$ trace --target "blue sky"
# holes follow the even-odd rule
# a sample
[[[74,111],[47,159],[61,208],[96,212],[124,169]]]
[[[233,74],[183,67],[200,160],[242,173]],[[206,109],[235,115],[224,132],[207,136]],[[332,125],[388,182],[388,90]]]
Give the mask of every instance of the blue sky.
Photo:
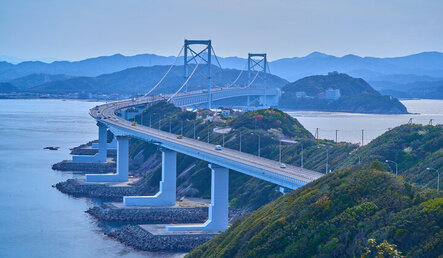
[[[78,60],[90,57],[119,53],[129,55],[144,53],[154,53],[162,55],[176,55],[180,48],[184,38],[193,39],[212,39],[216,53],[221,56],[245,56],[249,52],[267,52],[270,59],[307,55],[314,50],[340,56],[351,53],[362,56],[400,56],[425,51],[443,51],[443,1],[439,0],[293,0],[229,0],[219,1],[197,0],[64,0],[0,0],[0,55],[8,55],[27,59],[50,58],[72,60]]]

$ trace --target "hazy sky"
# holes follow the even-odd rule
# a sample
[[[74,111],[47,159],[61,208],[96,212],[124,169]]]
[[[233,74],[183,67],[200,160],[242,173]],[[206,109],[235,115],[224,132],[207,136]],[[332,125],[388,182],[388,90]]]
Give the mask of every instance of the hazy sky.
[[[180,49],[184,39],[212,39],[216,54],[222,56],[245,56],[249,52],[267,52],[270,59],[305,55],[314,51],[318,51],[340,56],[351,53],[363,56],[398,56],[425,51],[443,51],[443,0],[263,0],[226,0],[220,1],[198,0],[40,0],[0,0],[0,55],[8,55],[27,59],[46,58],[77,60],[90,57],[120,53],[126,55],[132,55],[142,53],[153,53],[163,55],[176,55]]]

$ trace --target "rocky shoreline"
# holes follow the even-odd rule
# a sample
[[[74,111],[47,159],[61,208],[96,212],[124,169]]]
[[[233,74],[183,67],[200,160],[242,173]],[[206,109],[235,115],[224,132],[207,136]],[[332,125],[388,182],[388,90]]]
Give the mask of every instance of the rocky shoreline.
[[[89,142],[70,149],[71,150],[70,154],[73,155],[95,155],[97,152],[98,154],[98,149],[94,148],[92,148],[92,144],[94,143],[98,143],[98,140],[94,140]],[[107,156],[110,157],[116,157],[116,153],[117,153],[116,149],[107,149]]]
[[[123,196],[148,195],[156,194],[151,192],[146,192],[144,188],[137,186],[111,186],[107,184],[86,184],[83,180],[73,179],[69,179],[66,181],[57,183],[55,186],[60,192],[76,197],[97,198],[101,198],[109,200],[113,200],[122,201]]]
[[[100,221],[109,222],[147,224],[193,223],[202,223],[207,220],[208,214],[208,207],[160,207],[138,208],[117,208],[111,204],[102,204],[104,205],[93,207],[86,211],[86,212]]]
[[[106,203],[89,209],[85,212],[95,218],[101,224],[116,223],[123,227],[116,229],[106,230],[106,235],[138,250],[148,251],[187,252],[211,239],[220,232],[195,232],[173,233],[167,232],[157,233],[164,230],[165,224],[183,224],[204,223],[208,218],[207,200],[193,200],[181,198],[174,207],[126,207],[119,203]],[[159,189],[148,183],[152,178],[139,173],[151,165],[151,170],[159,165],[157,160],[152,158],[138,165],[138,171],[130,164],[130,171],[132,175],[137,174],[142,179],[131,177],[127,183],[89,183],[82,179],[69,179],[53,186],[61,192],[75,197],[98,198],[107,201],[116,201],[121,202],[124,196],[147,196],[154,195]],[[91,173],[111,173],[116,171],[116,164],[112,162],[75,162],[66,160],[53,165],[53,170],[68,171],[79,171]],[[91,148],[92,141],[88,143],[72,149],[72,154],[79,155],[92,155],[95,149]],[[229,222],[231,223],[250,212],[246,209],[242,210],[229,208]],[[152,232],[146,228],[159,227]]]
[[[52,167],[53,170],[64,171],[78,171],[89,172],[104,173],[115,172],[116,170],[116,164],[112,162],[76,162],[68,160],[63,160],[63,161],[53,164]]]
[[[200,245],[208,241],[212,238],[217,235],[216,233],[212,234],[194,234],[172,235],[154,235],[139,226],[134,226],[130,225],[109,233],[104,233],[108,236],[121,242],[126,245],[139,250],[155,252],[163,251],[174,252],[188,252]]]

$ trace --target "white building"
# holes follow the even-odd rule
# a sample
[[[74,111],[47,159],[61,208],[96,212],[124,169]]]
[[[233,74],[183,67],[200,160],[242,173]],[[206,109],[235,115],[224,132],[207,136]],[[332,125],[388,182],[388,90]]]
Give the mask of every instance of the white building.
[[[302,91],[298,92],[296,92],[296,98],[306,98],[307,97],[306,92]]]
[[[340,89],[329,89],[325,91],[325,99],[332,100],[336,100],[340,98],[341,96]]]

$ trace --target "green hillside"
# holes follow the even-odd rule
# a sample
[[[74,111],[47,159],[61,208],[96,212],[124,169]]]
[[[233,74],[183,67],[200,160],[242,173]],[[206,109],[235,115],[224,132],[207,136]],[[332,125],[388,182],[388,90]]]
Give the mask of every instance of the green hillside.
[[[437,176],[436,172],[427,170],[426,168],[441,169],[443,166],[443,126],[426,126],[415,124],[403,125],[386,132],[372,141],[368,144],[360,148],[344,162],[340,165],[341,167],[351,165],[356,163],[359,155],[363,162],[378,160],[380,161],[391,160],[398,163],[398,173],[409,182],[422,184],[431,187],[436,188]],[[395,164],[389,163],[390,171],[395,171]]]
[[[240,140],[239,135],[242,134],[242,152],[258,155],[258,136],[260,134],[261,156],[275,160],[279,160],[279,140],[283,138],[297,139],[297,144],[282,145],[282,162],[299,166],[303,154],[304,167],[325,173],[325,163],[327,152],[329,156],[329,168],[334,169],[348,157],[348,153],[355,149],[356,145],[345,143],[336,144],[329,141],[321,141],[317,143],[310,132],[305,129],[298,121],[280,110],[274,109],[252,111],[240,115],[232,120],[227,120],[223,122],[214,122],[204,121],[201,117],[197,118],[194,112],[183,111],[179,108],[165,102],[160,102],[148,108],[140,115],[136,117],[137,123],[147,125],[158,129],[159,123],[162,130],[169,131],[169,123],[171,123],[171,133],[181,134],[181,125],[183,120],[183,135],[190,138],[194,138],[194,122],[195,126],[196,138],[204,142],[208,141],[208,128],[210,132],[217,127],[231,127],[231,132],[225,135],[225,148],[239,150]],[[231,170],[230,175],[230,205],[234,207],[246,207],[255,209],[277,198],[281,195],[277,190],[278,186]],[[210,175],[207,163],[179,153],[177,168],[177,184],[179,195],[210,198]],[[131,157],[135,157],[143,153],[143,160],[150,160],[159,154],[156,146],[142,141],[134,140],[131,143]],[[158,187],[161,173],[160,167],[154,171],[148,171],[146,175],[148,184],[153,188]],[[214,144],[223,144],[223,135],[211,132],[209,141]]]
[[[383,96],[362,79],[352,77],[348,75],[334,72],[327,75],[319,75],[306,77],[292,83],[288,84],[282,88],[282,96],[280,102],[280,106],[287,109],[302,110],[336,111],[341,112],[376,113],[398,114],[407,113],[406,107],[396,99],[388,96]],[[325,91],[331,89],[340,91],[340,96],[337,100],[331,99],[327,99]],[[297,92],[306,94],[302,96],[297,96]]]
[[[385,240],[389,243],[397,245],[398,250],[410,257],[436,257],[443,253],[443,194],[427,189],[414,186],[387,172],[384,163],[375,162],[359,168],[347,168],[327,175],[316,181],[283,196],[238,221],[227,230],[191,252],[188,257],[355,257],[361,256],[369,245],[367,240],[372,239],[379,243]],[[375,257],[375,252],[368,256]],[[393,257],[385,253],[385,257]]]

